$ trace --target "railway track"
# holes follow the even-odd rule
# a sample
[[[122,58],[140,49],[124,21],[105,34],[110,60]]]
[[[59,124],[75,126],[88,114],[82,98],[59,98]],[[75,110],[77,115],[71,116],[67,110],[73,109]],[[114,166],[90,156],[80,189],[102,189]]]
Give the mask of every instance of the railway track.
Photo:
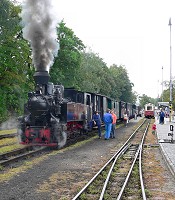
[[[10,129],[8,130],[0,130],[0,140],[6,138],[12,138],[16,136],[17,136],[17,130],[15,129]]]
[[[98,200],[107,199],[118,199],[116,200],[123,199],[127,198],[132,199],[146,199],[146,197],[143,180],[142,175],[142,150],[145,136],[147,132],[149,125],[149,121],[145,120],[132,134],[125,143],[107,162],[97,173],[80,191],[72,200],[83,199],[100,199]]]
[[[48,147],[44,147],[36,149],[32,146],[28,146],[23,148],[17,149],[16,149],[12,151],[2,154],[0,154],[0,164],[1,166],[5,166],[16,161],[20,160],[20,159],[28,157],[40,152],[46,149]]]
[[[2,139],[9,138],[13,138],[17,136],[17,133],[12,133],[10,134],[4,134],[0,135],[0,141]]]

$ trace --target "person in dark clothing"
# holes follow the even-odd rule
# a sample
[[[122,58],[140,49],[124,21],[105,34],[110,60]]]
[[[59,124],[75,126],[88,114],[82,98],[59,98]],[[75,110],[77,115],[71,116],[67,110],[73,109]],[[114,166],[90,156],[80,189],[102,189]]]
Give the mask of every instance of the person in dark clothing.
[[[98,135],[100,140],[101,136],[101,119],[100,114],[96,111],[95,111],[93,116],[92,119],[93,123],[94,121],[94,125],[98,126]]]
[[[160,115],[160,124],[164,124],[164,120],[165,114],[163,110],[161,110]]]

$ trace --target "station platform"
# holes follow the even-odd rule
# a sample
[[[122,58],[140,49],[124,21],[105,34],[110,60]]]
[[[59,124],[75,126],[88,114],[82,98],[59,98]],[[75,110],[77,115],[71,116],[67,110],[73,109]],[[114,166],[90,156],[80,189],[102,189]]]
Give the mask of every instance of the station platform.
[[[159,120],[157,119],[155,119],[156,126],[157,130],[157,136],[159,145],[167,165],[175,179],[175,120],[169,121],[169,118],[165,118],[165,122],[162,126],[162,124],[159,124]],[[173,128],[174,130],[171,129]]]

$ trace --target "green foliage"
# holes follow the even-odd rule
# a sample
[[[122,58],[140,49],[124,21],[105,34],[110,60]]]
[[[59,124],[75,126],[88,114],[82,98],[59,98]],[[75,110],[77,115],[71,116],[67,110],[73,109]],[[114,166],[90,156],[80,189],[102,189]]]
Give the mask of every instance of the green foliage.
[[[20,11],[20,7],[13,5],[10,1],[6,0],[2,0],[0,3],[0,27],[1,29],[0,40],[0,89],[1,87],[0,94],[1,103],[0,114],[0,121],[4,120],[10,115],[17,114],[21,113],[23,109],[22,106],[24,103],[25,97],[28,90],[33,85],[29,84],[30,80],[30,70],[31,72],[30,65],[31,61],[30,56],[30,50],[28,45],[26,41],[22,37],[21,27],[19,26],[20,22],[20,19],[18,15]]]
[[[123,66],[112,65],[110,68],[111,73],[111,77],[112,77],[114,81],[113,92],[112,97],[113,95],[113,97],[126,102],[132,102],[137,99],[135,97],[133,100],[134,95],[132,91],[133,83],[130,82],[126,68]]]
[[[147,96],[148,95],[143,94],[143,95],[139,97],[140,106],[143,107],[144,107],[145,104],[150,103],[154,104],[155,106],[157,103],[157,99],[152,98]]]
[[[100,90],[102,90],[102,83],[104,80],[104,76],[106,73],[106,68],[107,68],[104,62],[103,61],[98,55],[91,52],[85,53],[84,51],[82,54],[82,60],[80,68],[78,69],[77,70],[76,74],[77,78],[77,82],[78,86],[81,91],[85,91],[89,92],[100,93],[102,92],[103,94],[105,93]],[[104,91],[106,87],[104,87],[103,89]]]
[[[110,97],[118,101],[123,100],[121,101],[134,102],[136,101],[136,97],[134,93],[132,92],[132,88],[133,84],[131,83],[130,82],[126,69],[122,66],[120,66],[114,65],[109,68],[107,66],[101,58],[96,54],[90,51],[88,52],[83,52],[82,55],[82,62],[80,67],[77,71],[77,74],[78,86],[81,91],[87,91],[95,93],[99,93]]]
[[[80,53],[85,47],[81,40],[76,36],[72,30],[67,27],[66,26],[64,22],[63,21],[59,24],[58,33],[58,39],[60,43],[60,50],[58,51],[58,55],[55,60],[55,62],[51,69],[50,73],[51,75],[51,81],[56,84],[60,82],[61,83],[66,87],[76,87],[76,70],[80,67],[81,59],[81,53]]]
[[[163,95],[163,101],[165,102],[169,102],[170,100],[170,92],[169,83],[170,82],[166,81],[166,86],[167,90],[166,88],[163,92],[163,94],[161,94]],[[174,91],[175,87],[174,89],[175,82],[174,80],[173,84],[172,95],[172,101],[173,99],[172,104],[173,110],[175,110],[175,89]],[[162,97],[161,95],[159,100],[160,102],[162,98]]]

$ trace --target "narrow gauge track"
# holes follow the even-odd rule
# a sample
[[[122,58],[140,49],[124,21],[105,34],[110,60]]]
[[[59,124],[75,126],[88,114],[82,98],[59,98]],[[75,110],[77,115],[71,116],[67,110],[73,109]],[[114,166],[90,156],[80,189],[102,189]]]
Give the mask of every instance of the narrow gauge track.
[[[144,141],[150,122],[150,120],[144,120],[142,124],[135,130],[124,144],[113,156],[97,173],[83,188],[72,200],[83,199],[93,200],[98,199],[100,200],[105,199],[118,199],[116,200],[125,199],[146,199],[146,197],[143,180],[142,175],[142,163],[141,165],[142,157],[142,149]],[[135,171],[139,172],[138,173],[138,178],[137,176]],[[144,130],[140,130],[144,126]]]
[[[0,135],[0,140],[6,138],[12,138],[17,136],[17,133],[13,133],[9,134],[4,134]]]
[[[31,156],[42,151],[48,147],[44,147],[37,149],[36,149],[32,146],[26,146],[26,147],[18,149],[2,154],[0,154],[0,164],[1,166],[5,166],[9,164],[19,160],[23,158],[25,158],[29,156]]]

